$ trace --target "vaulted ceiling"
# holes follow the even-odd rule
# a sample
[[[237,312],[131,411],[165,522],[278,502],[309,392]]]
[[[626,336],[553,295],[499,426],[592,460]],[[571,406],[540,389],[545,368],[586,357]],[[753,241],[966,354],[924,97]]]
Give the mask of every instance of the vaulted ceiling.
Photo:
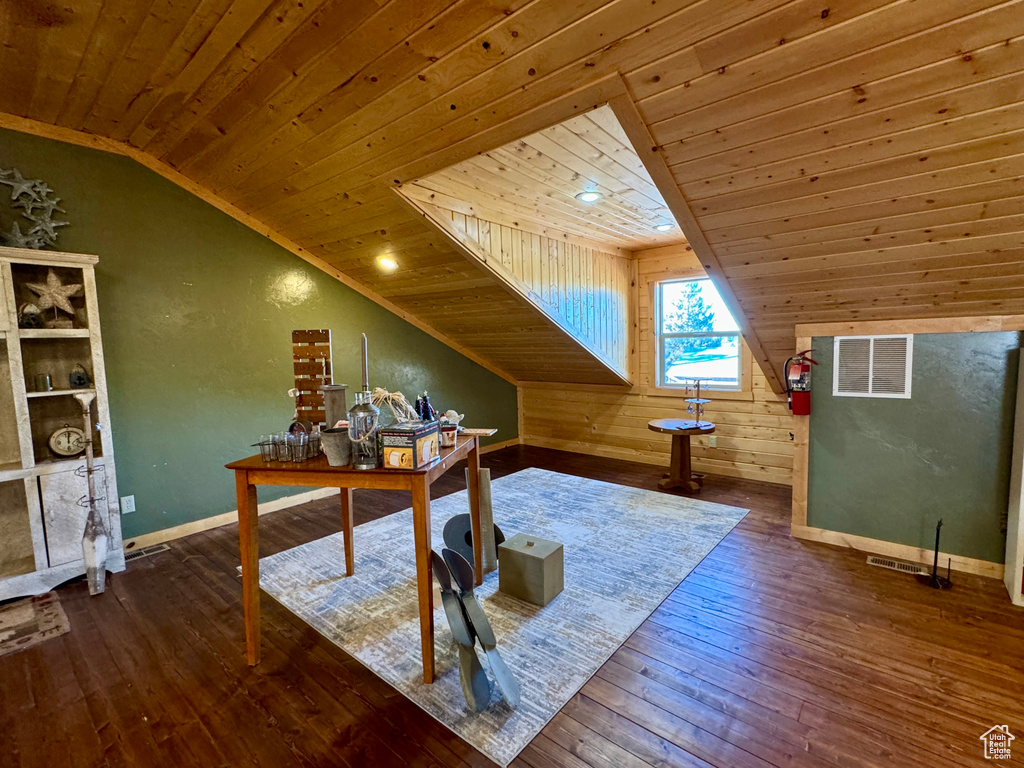
[[[24,129],[57,126],[119,142],[156,166],[177,170],[188,184],[364,290],[458,341],[474,324],[458,315],[462,300],[483,313],[494,285],[458,261],[392,193],[392,185],[420,178],[573,117],[625,92],[635,103],[640,121],[631,135],[650,134],[650,146],[637,146],[667,163],[674,189],[665,198],[699,257],[741,309],[750,345],[775,372],[792,349],[794,323],[824,320],[1024,313],[1024,0],[603,0],[162,0],[148,4],[131,0],[13,0],[0,4],[0,110],[38,123],[5,122]],[[384,275],[372,263],[382,249],[400,253],[405,274]],[[484,359],[507,346],[493,338],[472,352]]]

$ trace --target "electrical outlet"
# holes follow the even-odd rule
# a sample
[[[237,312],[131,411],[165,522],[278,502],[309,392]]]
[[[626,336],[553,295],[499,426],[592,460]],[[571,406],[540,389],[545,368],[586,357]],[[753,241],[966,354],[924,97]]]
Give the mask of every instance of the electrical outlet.
[[[135,512],[135,499],[134,495],[120,497],[121,514],[127,514]]]
[[[716,435],[712,435],[710,436],[709,437],[709,447],[714,448],[718,447],[717,446],[717,437]]]

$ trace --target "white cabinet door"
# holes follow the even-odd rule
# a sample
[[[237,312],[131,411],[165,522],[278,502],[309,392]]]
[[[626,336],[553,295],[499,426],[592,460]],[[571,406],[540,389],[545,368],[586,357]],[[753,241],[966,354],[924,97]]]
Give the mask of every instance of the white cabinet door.
[[[77,472],[74,470],[41,475],[39,479],[49,563],[51,567],[83,559],[82,540],[89,509],[78,502],[88,499],[88,486],[83,463]],[[106,493],[104,466],[97,466],[94,476],[97,496],[104,497]],[[104,520],[109,531],[106,502],[100,502],[98,506],[105,516]]]

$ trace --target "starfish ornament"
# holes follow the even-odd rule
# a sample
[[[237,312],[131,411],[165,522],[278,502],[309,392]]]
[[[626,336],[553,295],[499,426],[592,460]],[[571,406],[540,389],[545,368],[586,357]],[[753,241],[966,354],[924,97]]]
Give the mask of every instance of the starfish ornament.
[[[28,234],[39,236],[51,242],[56,240],[57,236],[56,227],[68,226],[69,222],[53,221],[47,216],[38,217],[30,214],[26,214],[26,218],[33,222],[34,226],[30,228]]]
[[[8,179],[0,178],[0,183],[7,185],[12,187],[11,200],[16,200],[20,197],[25,194],[29,195],[32,199],[37,199],[35,187],[37,182],[34,180],[28,180],[24,179],[18,170],[14,169],[12,174]]]
[[[63,285],[52,269],[47,272],[46,284],[36,283],[26,283],[26,287],[39,296],[38,307],[42,310],[56,307],[69,314],[74,315],[75,309],[67,299],[78,294],[82,289],[82,285],[78,284]]]
[[[11,187],[10,210],[21,212],[21,216],[29,222],[28,232],[23,232],[18,226],[14,226],[10,232],[0,231],[0,244],[33,249],[39,249],[56,244],[59,229],[69,224],[65,221],[53,221],[56,212],[66,213],[60,205],[60,198],[53,197],[53,190],[41,179],[25,179],[18,169],[8,169],[0,168],[0,185]]]
[[[37,248],[38,238],[31,236],[27,233],[22,233],[17,222],[14,222],[10,233],[6,233],[0,232],[0,244],[5,244],[13,247],[24,248]]]
[[[53,191],[46,183],[41,180],[33,180],[33,191],[39,200],[45,200]]]
[[[65,209],[60,206],[61,198],[51,198],[37,204],[36,207],[42,209],[43,213],[42,216],[51,216],[56,212],[66,213]]]

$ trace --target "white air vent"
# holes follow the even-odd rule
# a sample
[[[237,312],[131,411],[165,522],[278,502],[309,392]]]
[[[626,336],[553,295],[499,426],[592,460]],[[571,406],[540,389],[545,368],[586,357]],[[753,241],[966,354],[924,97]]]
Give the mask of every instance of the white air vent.
[[[906,561],[872,555],[867,557],[868,564],[900,572],[918,575],[928,575],[929,571],[927,567],[919,564]]]
[[[834,350],[833,396],[896,398],[909,399],[911,394],[912,335],[834,337]]]
[[[125,554],[125,558],[126,562],[150,556],[164,552],[169,551],[170,547],[166,543],[161,543],[144,548],[131,551]]]

